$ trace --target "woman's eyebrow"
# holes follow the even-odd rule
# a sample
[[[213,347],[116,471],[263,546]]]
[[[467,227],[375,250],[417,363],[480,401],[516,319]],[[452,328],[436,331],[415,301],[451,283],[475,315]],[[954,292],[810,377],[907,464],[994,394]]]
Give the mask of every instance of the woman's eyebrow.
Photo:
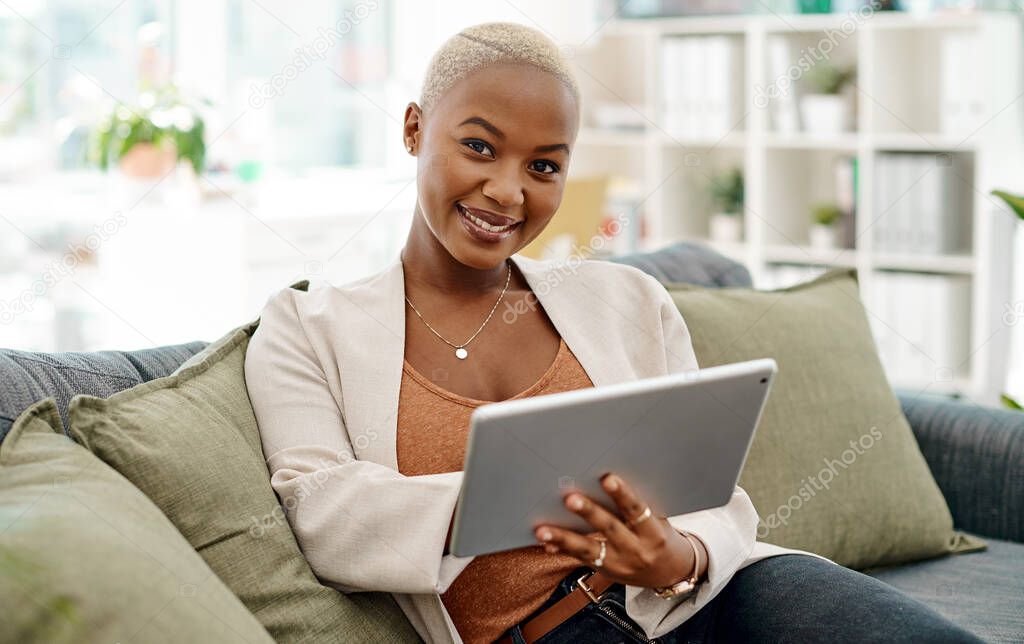
[[[570,150],[567,144],[563,143],[549,145],[539,146],[535,148],[535,152],[551,152],[559,150],[563,150],[566,154],[570,154]]]
[[[500,139],[504,140],[505,136],[502,131],[485,119],[478,116],[473,116],[462,121],[459,125],[460,126],[468,124],[476,124],[482,127]]]
[[[484,118],[477,116],[473,116],[462,121],[459,126],[470,124],[474,124],[479,125],[498,138],[504,141],[505,137],[503,132]],[[567,154],[571,153],[568,145],[564,143],[545,145],[536,147],[534,152],[551,152],[559,150],[563,150]]]

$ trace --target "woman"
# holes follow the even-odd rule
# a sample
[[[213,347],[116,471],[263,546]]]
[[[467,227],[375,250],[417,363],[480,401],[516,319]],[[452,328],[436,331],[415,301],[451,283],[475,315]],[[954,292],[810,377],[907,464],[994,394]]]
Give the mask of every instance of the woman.
[[[304,292],[286,288],[270,299],[246,354],[246,377],[274,487],[288,511],[288,521],[319,579],[344,591],[388,590],[427,642],[554,642],[766,640],[867,640],[973,641],[970,635],[885,585],[815,555],[755,542],[757,514],[742,488],[723,507],[669,518],[653,516],[643,500],[614,472],[602,478],[607,500],[568,493],[564,503],[594,528],[586,535],[553,526],[538,526],[536,546],[464,559],[448,554],[451,522],[459,487],[470,412],[485,403],[661,375],[698,368],[687,329],[664,287],[636,268],[594,260],[569,267],[530,260],[517,253],[545,228],[560,203],[580,119],[579,89],[554,44],[534,29],[494,22],[467,29],[445,42],[430,63],[419,105],[410,102],[403,121],[406,147],[418,160],[418,201],[407,243],[397,259],[379,275],[339,287],[323,286]]]

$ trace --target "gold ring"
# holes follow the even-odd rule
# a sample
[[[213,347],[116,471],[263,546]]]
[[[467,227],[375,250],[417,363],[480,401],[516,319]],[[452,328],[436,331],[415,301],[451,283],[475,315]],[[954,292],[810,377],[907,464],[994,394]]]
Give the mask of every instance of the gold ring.
[[[652,512],[650,506],[646,506],[642,513],[636,517],[635,517],[626,521],[632,527],[641,524],[652,516]]]

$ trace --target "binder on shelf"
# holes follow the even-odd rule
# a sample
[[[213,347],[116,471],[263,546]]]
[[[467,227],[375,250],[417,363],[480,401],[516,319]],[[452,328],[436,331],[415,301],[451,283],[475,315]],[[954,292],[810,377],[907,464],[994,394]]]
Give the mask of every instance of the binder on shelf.
[[[970,280],[964,276],[881,271],[874,275],[871,303],[872,328],[875,333],[880,356],[889,379],[895,383],[916,384],[959,378],[970,372],[968,367],[970,328]]]
[[[962,162],[956,155],[948,156],[918,153],[883,153],[878,156],[877,164],[874,234],[875,249],[880,252],[932,255],[960,253],[967,247],[970,227],[970,200],[958,175],[963,173]]]
[[[956,134],[962,131],[965,121],[962,113],[965,107],[963,96],[963,70],[969,62],[964,58],[964,35],[952,32],[944,35],[939,49],[940,53],[939,69],[940,73],[940,128],[943,133]]]
[[[699,124],[705,125],[709,134],[716,135],[723,134],[729,130],[728,118],[729,104],[729,75],[727,71],[729,67],[728,47],[721,36],[707,37],[703,44],[705,57],[703,63],[705,70],[713,71],[706,76],[706,90],[701,97],[700,108],[697,112]]]
[[[865,298],[865,306],[869,323],[875,342],[878,353],[888,375],[892,379],[892,373],[889,365],[893,351],[891,344],[892,334],[890,330],[891,316],[889,309],[890,299],[888,295],[889,283],[882,275],[868,282],[871,286]]]
[[[985,112],[983,99],[982,75],[976,67],[980,56],[981,43],[977,34],[952,30],[942,35],[940,46],[940,85],[939,118],[941,131],[948,134],[961,135],[973,134],[984,122]]]
[[[896,176],[895,191],[896,205],[894,209],[895,250],[902,253],[913,252],[913,245],[911,239],[913,233],[915,214],[918,207],[917,202],[916,182],[919,177],[915,175],[915,166],[912,155],[907,154],[901,154],[895,157]]]
[[[886,251],[891,249],[891,241],[888,236],[890,229],[885,220],[891,214],[893,174],[889,155],[879,154],[876,163],[876,169],[874,203],[874,219],[871,223],[873,246],[876,251]]]
[[[798,106],[797,85],[790,79],[789,68],[793,64],[794,56],[790,41],[785,36],[773,36],[768,39],[768,67],[769,71],[768,86],[764,89],[770,108],[769,113],[774,131],[780,133],[794,133],[800,131],[800,123]]]
[[[687,36],[662,38],[660,52],[662,87],[661,107],[663,128],[671,136],[681,138],[702,138],[723,136],[733,129],[738,119],[743,98],[743,66],[742,47],[738,38],[727,36]]]
[[[940,168],[936,167],[924,170],[914,188],[920,217],[920,224],[916,229],[913,236],[914,244],[922,253],[942,253],[947,230],[943,230],[943,220],[947,218],[943,212],[947,188],[941,180],[943,176]]]
[[[854,248],[856,244],[856,176],[857,161],[856,157],[841,157],[836,160],[835,170],[836,186],[836,203],[842,214],[840,225],[840,235],[841,246],[848,248]]]
[[[934,352],[933,357],[940,370],[947,371],[949,376],[956,377],[964,372],[963,365],[968,355],[968,332],[970,324],[969,314],[970,308],[969,280],[962,276],[932,276],[927,291],[923,290],[921,297],[930,299],[936,311],[934,324],[930,325],[930,332],[933,337],[928,349]]]
[[[679,38],[664,38],[661,44],[661,61],[662,95],[661,99],[662,119],[666,132],[672,134],[680,132],[685,129],[682,119],[685,114],[683,88],[683,72],[688,71],[682,68],[679,61],[684,59],[686,55],[686,42]]]
[[[704,75],[706,70],[702,58],[703,48],[701,44],[702,38],[688,38],[684,40],[686,72],[682,77],[684,102],[683,109],[684,128],[680,135],[687,137],[695,136],[699,131],[699,119],[700,103],[702,96],[702,90],[705,86],[705,80]]]

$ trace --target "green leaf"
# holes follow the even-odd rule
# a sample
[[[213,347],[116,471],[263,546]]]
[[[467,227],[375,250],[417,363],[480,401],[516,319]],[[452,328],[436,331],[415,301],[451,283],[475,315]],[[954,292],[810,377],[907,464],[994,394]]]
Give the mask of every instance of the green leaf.
[[[738,214],[743,211],[744,195],[744,181],[742,171],[738,168],[733,168],[712,178],[711,183],[711,197],[718,205],[722,212],[730,214]]]
[[[852,67],[840,68],[828,63],[819,63],[808,71],[804,76],[804,82],[814,89],[813,93],[834,95],[840,93],[845,85],[856,79],[856,69]]]
[[[198,175],[205,165],[206,147],[204,141],[205,125],[198,110],[182,99],[180,92],[175,86],[171,85],[154,91],[156,102],[150,110],[136,106],[132,108],[119,104],[113,109],[111,114],[104,118],[90,134],[88,159],[105,171],[111,162],[116,162],[138,143],[150,143],[157,145],[174,142],[178,159],[187,159]],[[167,109],[180,105],[191,111],[192,125],[188,130],[179,130],[173,125],[158,128],[149,115],[155,109]],[[199,99],[202,104],[213,105],[208,99]]]
[[[1008,395],[1004,393],[1005,394],[1001,394],[1000,399],[1003,404],[1010,409],[1020,411],[1024,411],[1024,407],[1019,403]]]
[[[813,205],[811,216],[812,220],[818,224],[828,226],[833,224],[841,218],[842,213],[838,206],[832,203],[822,203]]]
[[[1024,197],[1015,195],[999,190],[994,190],[990,193],[1000,198],[1016,213],[1019,218],[1024,219]]]

